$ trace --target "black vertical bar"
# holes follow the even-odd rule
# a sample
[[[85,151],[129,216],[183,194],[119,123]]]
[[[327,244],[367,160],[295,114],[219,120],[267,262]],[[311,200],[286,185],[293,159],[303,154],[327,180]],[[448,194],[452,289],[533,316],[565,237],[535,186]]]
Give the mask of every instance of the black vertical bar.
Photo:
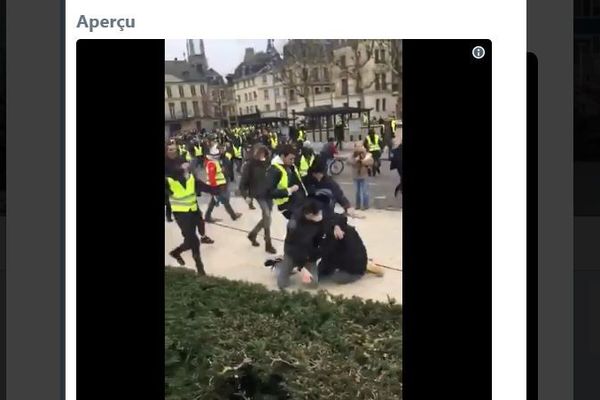
[[[491,95],[491,42],[484,40],[404,40],[403,45],[403,330],[403,384],[405,400],[456,398],[463,400],[477,400],[492,399],[491,365],[492,301],[491,284],[492,242]],[[472,49],[478,45],[484,47],[486,54],[481,60],[472,57]]]
[[[538,272],[538,148],[538,104],[537,100],[538,90],[538,78],[537,74],[538,64],[537,57],[532,53],[528,53],[527,58],[527,399],[538,399]]]
[[[0,0],[0,72],[1,76],[0,89],[0,242],[0,319],[1,323],[0,330],[0,358],[1,362],[0,373],[0,389],[0,399],[6,399],[6,241],[6,147],[6,11],[6,4],[5,0]]]
[[[77,309],[77,398],[89,398],[91,389],[96,398],[156,399],[164,397],[164,140],[161,132],[164,128],[164,40],[78,40],[77,45]],[[116,95],[119,89],[125,87],[136,99]]]

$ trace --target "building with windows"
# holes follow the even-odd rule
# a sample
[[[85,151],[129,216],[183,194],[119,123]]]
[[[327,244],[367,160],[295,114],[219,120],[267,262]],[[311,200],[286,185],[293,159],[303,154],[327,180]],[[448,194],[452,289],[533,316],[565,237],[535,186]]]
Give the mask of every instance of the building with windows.
[[[393,116],[401,119],[401,40],[368,40],[364,39],[348,40],[329,39],[325,40],[307,40],[293,39],[284,46],[284,63],[282,75],[290,110],[303,111],[307,108],[328,106],[335,107],[345,106],[371,108],[371,116],[377,119]]]
[[[242,116],[260,113],[261,117],[286,117],[287,100],[285,96],[284,87],[279,78],[279,72],[282,60],[280,55],[274,47],[273,40],[269,38],[266,51],[255,52],[253,48],[246,48],[243,61],[237,66],[233,74],[226,76],[231,86],[235,103],[236,116]]]
[[[229,116],[232,112],[233,100],[229,87],[221,75],[209,67],[202,39],[188,39],[186,45],[188,52],[187,60],[165,60],[165,132],[171,135],[181,131],[199,131],[203,129],[212,129],[227,126]]]

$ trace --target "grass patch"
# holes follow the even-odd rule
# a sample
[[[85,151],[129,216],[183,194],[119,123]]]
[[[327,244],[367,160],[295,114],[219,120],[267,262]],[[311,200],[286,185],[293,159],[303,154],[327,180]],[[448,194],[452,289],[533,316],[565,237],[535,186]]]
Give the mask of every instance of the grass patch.
[[[270,291],[260,285],[209,277],[198,278],[186,271],[167,268],[165,274],[165,398],[169,400],[202,400],[241,399],[266,400],[289,399],[401,399],[402,380],[402,310],[400,305],[335,297],[323,292],[313,295],[306,292],[290,293]]]

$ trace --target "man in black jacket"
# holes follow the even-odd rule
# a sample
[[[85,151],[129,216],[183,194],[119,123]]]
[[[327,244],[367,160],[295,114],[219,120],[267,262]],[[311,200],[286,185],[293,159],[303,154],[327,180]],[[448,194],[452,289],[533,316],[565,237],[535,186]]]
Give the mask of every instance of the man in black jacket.
[[[253,157],[248,161],[243,170],[239,186],[242,196],[256,199],[260,207],[262,215],[261,219],[248,235],[248,238],[253,246],[258,247],[257,237],[260,230],[264,228],[265,246],[265,251],[272,254],[276,254],[276,250],[272,245],[270,232],[271,222],[271,216],[273,205],[273,200],[269,195],[269,188],[267,184],[266,174],[270,164],[269,159],[269,151],[267,147],[259,144],[254,149]]]
[[[339,204],[343,208],[345,212],[352,215],[354,211],[349,201],[345,196],[339,184],[332,178],[326,174],[327,167],[324,161],[318,156],[311,167],[309,168],[307,176],[303,178],[304,186],[310,195],[326,194],[331,200],[331,202],[325,211],[327,217],[331,217],[334,211],[335,204]]]
[[[321,242],[321,253],[322,257],[318,265],[318,270],[319,280],[330,279],[334,282],[340,284],[346,284],[354,282],[364,276],[366,272],[368,260],[366,247],[355,228],[347,224],[347,219],[342,215],[337,215],[337,224],[343,233],[340,238],[336,237],[332,234],[327,235]]]
[[[277,282],[279,288],[283,289],[289,286],[290,275],[296,266],[301,269],[305,268],[312,280],[312,285],[318,285],[319,274],[316,267],[317,260],[321,258],[321,241],[330,234],[335,238],[339,240],[343,238],[343,231],[339,225],[340,221],[339,214],[324,220],[323,204],[315,198],[308,198],[303,201],[302,206],[295,209],[288,223],[286,236],[284,244],[284,258],[276,264]]]

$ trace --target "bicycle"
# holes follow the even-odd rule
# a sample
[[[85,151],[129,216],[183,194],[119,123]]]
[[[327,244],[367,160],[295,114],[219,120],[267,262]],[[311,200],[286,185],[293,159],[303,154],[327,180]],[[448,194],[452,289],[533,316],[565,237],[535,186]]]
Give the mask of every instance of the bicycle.
[[[340,175],[343,171],[345,166],[344,159],[340,158],[334,158],[331,162],[329,166],[329,171],[330,175],[335,176]]]

